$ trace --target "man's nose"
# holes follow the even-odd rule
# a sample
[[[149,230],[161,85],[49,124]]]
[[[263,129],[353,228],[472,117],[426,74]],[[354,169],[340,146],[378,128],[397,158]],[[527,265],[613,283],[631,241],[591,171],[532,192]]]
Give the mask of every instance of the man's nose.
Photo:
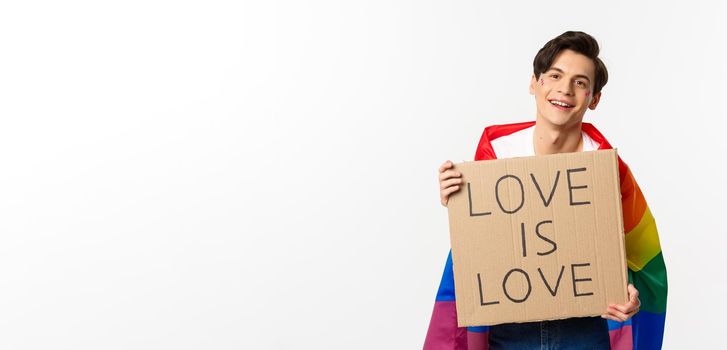
[[[563,79],[558,86],[558,92],[562,93],[566,95],[572,95],[573,93],[573,88],[571,82],[564,79]]]

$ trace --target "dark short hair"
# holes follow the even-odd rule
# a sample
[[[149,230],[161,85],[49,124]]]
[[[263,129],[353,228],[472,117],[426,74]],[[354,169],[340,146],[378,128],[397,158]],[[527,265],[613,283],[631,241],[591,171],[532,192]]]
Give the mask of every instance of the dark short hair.
[[[568,31],[547,42],[538,52],[534,59],[533,64],[534,75],[539,78],[541,74],[550,69],[556,56],[563,50],[569,49],[588,57],[593,61],[595,68],[595,75],[593,85],[593,93],[596,94],[605,86],[608,80],[608,73],[605,65],[602,60],[598,57],[600,49],[596,40],[590,35],[586,33],[578,31]]]

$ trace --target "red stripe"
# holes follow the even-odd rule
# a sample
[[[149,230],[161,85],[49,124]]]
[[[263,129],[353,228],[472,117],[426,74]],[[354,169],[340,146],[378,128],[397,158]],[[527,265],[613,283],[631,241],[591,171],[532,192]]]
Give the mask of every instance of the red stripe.
[[[487,160],[496,159],[496,156],[490,142],[491,141],[503,136],[509,135],[515,132],[525,129],[534,125],[534,120],[529,122],[500,125],[493,125],[485,128],[478,145],[475,156],[475,160]]]

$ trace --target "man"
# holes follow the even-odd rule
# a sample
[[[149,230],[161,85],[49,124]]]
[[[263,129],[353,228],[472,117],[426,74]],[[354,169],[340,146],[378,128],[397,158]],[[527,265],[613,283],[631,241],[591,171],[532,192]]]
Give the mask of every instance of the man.
[[[629,280],[627,303],[610,305],[601,316],[537,322],[505,324],[493,326],[458,328],[457,323],[451,253],[447,260],[437,296],[424,347],[430,349],[652,349],[661,347],[665,319],[667,288],[666,272],[654,219],[636,182],[627,165],[619,158],[619,167]],[[608,80],[607,68],[598,57],[599,47],[595,39],[586,33],[568,31],[550,41],[536,54],[529,89],[536,102],[536,117],[534,122],[490,126],[484,130],[474,159],[479,160],[595,150],[612,148],[603,135],[592,125],[582,122],[585,112],[596,108],[601,98],[601,90]],[[449,160],[439,168],[440,198],[443,206],[447,206],[449,196],[460,190],[461,175]]]

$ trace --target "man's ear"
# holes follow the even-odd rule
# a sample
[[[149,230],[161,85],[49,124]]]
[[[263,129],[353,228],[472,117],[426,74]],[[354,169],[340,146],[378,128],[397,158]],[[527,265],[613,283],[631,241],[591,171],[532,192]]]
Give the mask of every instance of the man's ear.
[[[601,94],[601,92],[597,92],[599,93],[594,94],[591,102],[588,107],[590,109],[594,111],[600,100]]]
[[[535,89],[537,82],[537,77],[533,74],[531,78],[531,81],[529,87],[529,91],[531,95],[534,95],[535,93]]]

